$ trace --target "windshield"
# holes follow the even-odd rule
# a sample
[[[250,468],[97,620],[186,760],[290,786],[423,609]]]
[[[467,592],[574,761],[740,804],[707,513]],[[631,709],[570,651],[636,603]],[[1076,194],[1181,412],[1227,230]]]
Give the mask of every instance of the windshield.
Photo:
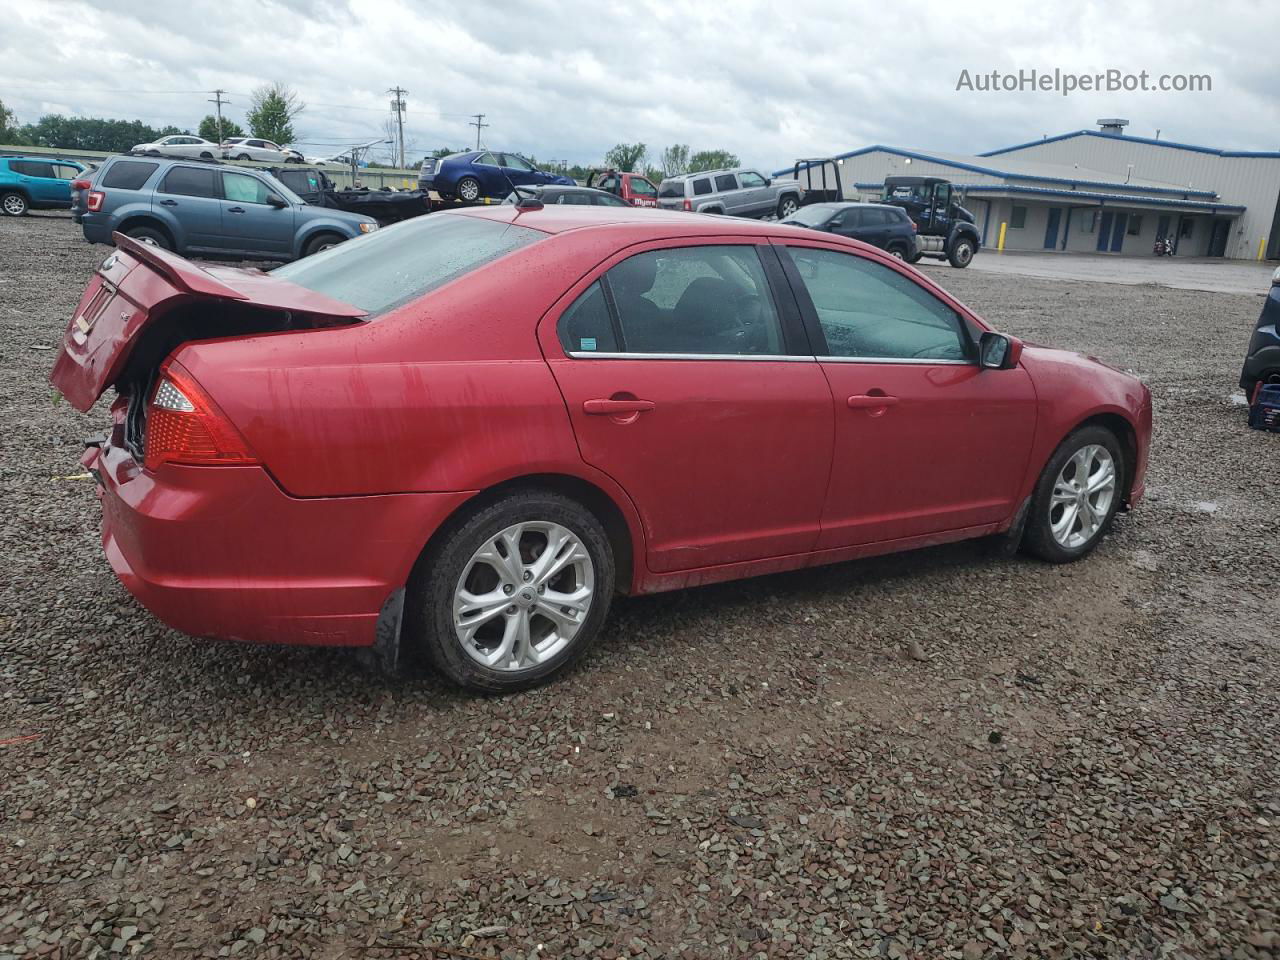
[[[825,223],[838,208],[825,204],[815,204],[803,207],[787,218],[785,222],[812,227]]]
[[[470,216],[440,214],[412,219],[272,270],[272,275],[377,315],[465,275],[513,251],[545,238],[546,234],[536,230]]]

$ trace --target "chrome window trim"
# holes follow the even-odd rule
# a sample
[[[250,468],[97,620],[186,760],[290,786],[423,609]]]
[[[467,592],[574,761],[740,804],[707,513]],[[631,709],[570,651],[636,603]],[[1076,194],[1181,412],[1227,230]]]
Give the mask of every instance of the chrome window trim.
[[[646,353],[632,352],[612,352],[572,351],[567,353],[568,357],[576,359],[601,359],[624,360],[649,359],[664,360],[720,360],[786,362],[817,362],[815,356],[787,355],[715,354]]]
[[[977,366],[973,361],[960,359],[895,358],[889,357],[861,357],[821,356],[816,359],[826,362],[855,363],[877,363],[923,365],[962,365]]]

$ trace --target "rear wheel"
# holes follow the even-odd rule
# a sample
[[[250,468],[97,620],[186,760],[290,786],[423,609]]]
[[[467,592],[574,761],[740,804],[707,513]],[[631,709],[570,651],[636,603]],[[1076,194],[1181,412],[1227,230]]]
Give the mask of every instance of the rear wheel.
[[[785,196],[779,200],[777,208],[777,219],[783,220],[793,215],[797,212],[799,204],[794,196]]]
[[[27,215],[29,209],[29,205],[25,196],[17,192],[7,192],[0,195],[0,208],[6,215],[15,217]]]
[[[213,159],[213,154],[208,151],[204,151],[200,153],[200,158],[205,159]]]
[[[158,228],[147,226],[137,226],[125,231],[126,235],[144,244],[167,250],[173,250],[173,244],[168,235]]]
[[[901,260],[907,260],[908,258],[906,247],[900,244],[892,244],[886,248],[888,253],[894,257]]]
[[[336,234],[328,233],[323,233],[309,239],[304,247],[303,256],[306,257],[321,252],[337,245],[343,242],[344,238]]]
[[[462,178],[458,183],[456,188],[457,196],[462,200],[466,202],[473,202],[479,199],[480,195],[480,185],[478,179],[468,176]]]
[[[234,159],[237,160],[246,161],[251,160],[251,156],[246,153],[242,153],[235,156]]]
[[[974,255],[974,246],[971,240],[961,237],[953,246],[948,256],[949,263],[955,268],[964,268],[968,266]]]
[[[427,655],[439,670],[458,685],[481,692],[507,692],[533,687],[560,673],[583,656],[598,635],[608,611],[614,588],[615,566],[609,541],[598,519],[578,502],[548,491],[530,490],[512,493],[478,511],[449,534],[416,571],[410,585],[410,622],[420,630]]]
[[[1125,468],[1121,444],[1112,432],[1100,426],[1089,426],[1076,431],[1063,441],[1046,466],[1038,482],[1027,519],[1025,545],[1028,551],[1044,560],[1055,563],[1071,562],[1086,555],[1096,548],[1113,521],[1123,495],[1122,484]]]

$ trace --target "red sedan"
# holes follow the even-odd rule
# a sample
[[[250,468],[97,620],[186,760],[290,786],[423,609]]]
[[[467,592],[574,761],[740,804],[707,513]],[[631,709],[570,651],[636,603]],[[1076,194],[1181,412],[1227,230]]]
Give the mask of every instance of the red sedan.
[[[258,642],[372,647],[390,664],[413,641],[454,681],[477,690],[513,690],[545,680],[579,659],[602,630],[613,594],[669,590],[995,534],[1051,562],[1073,561],[1094,549],[1119,509],[1141,498],[1151,429],[1151,395],[1139,380],[1075,353],[1027,345],[996,332],[922,274],[874,248],[833,236],[752,221],[611,208],[524,203],[416,218],[270,272],[198,265],[120,236],[74,313],[51,380],[80,411],[114,386],[110,429],[82,458],[99,483],[106,557],[125,586],[162,620],[192,635]]]

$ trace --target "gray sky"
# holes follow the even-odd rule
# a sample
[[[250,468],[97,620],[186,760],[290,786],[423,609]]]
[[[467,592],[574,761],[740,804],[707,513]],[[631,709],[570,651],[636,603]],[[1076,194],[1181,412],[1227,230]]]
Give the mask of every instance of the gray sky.
[[[225,87],[233,101],[227,115],[242,122],[250,90],[276,79],[294,86],[308,107],[295,124],[308,154],[337,153],[339,142],[378,137],[389,114],[388,86],[407,87],[409,155],[475,142],[467,114],[486,113],[485,144],[549,159],[594,163],[617,141],[644,141],[651,155],[672,142],[734,151],[746,162],[773,169],[801,156],[819,156],[875,143],[972,153],[1089,126],[1101,116],[1127,117],[1133,134],[1229,148],[1280,150],[1280,59],[1274,55],[1280,6],[1272,2],[1156,3],[1085,2],[1074,6],[999,2],[855,4],[845,2],[768,4],[744,0],[675,3],[527,0],[357,0],[95,0],[0,0],[0,98],[25,122],[49,112],[123,118],[193,128],[212,108],[203,92]],[[1211,75],[1213,92],[1052,93],[956,91],[959,74],[1032,69],[1090,74],[1112,68],[1131,73]]]

